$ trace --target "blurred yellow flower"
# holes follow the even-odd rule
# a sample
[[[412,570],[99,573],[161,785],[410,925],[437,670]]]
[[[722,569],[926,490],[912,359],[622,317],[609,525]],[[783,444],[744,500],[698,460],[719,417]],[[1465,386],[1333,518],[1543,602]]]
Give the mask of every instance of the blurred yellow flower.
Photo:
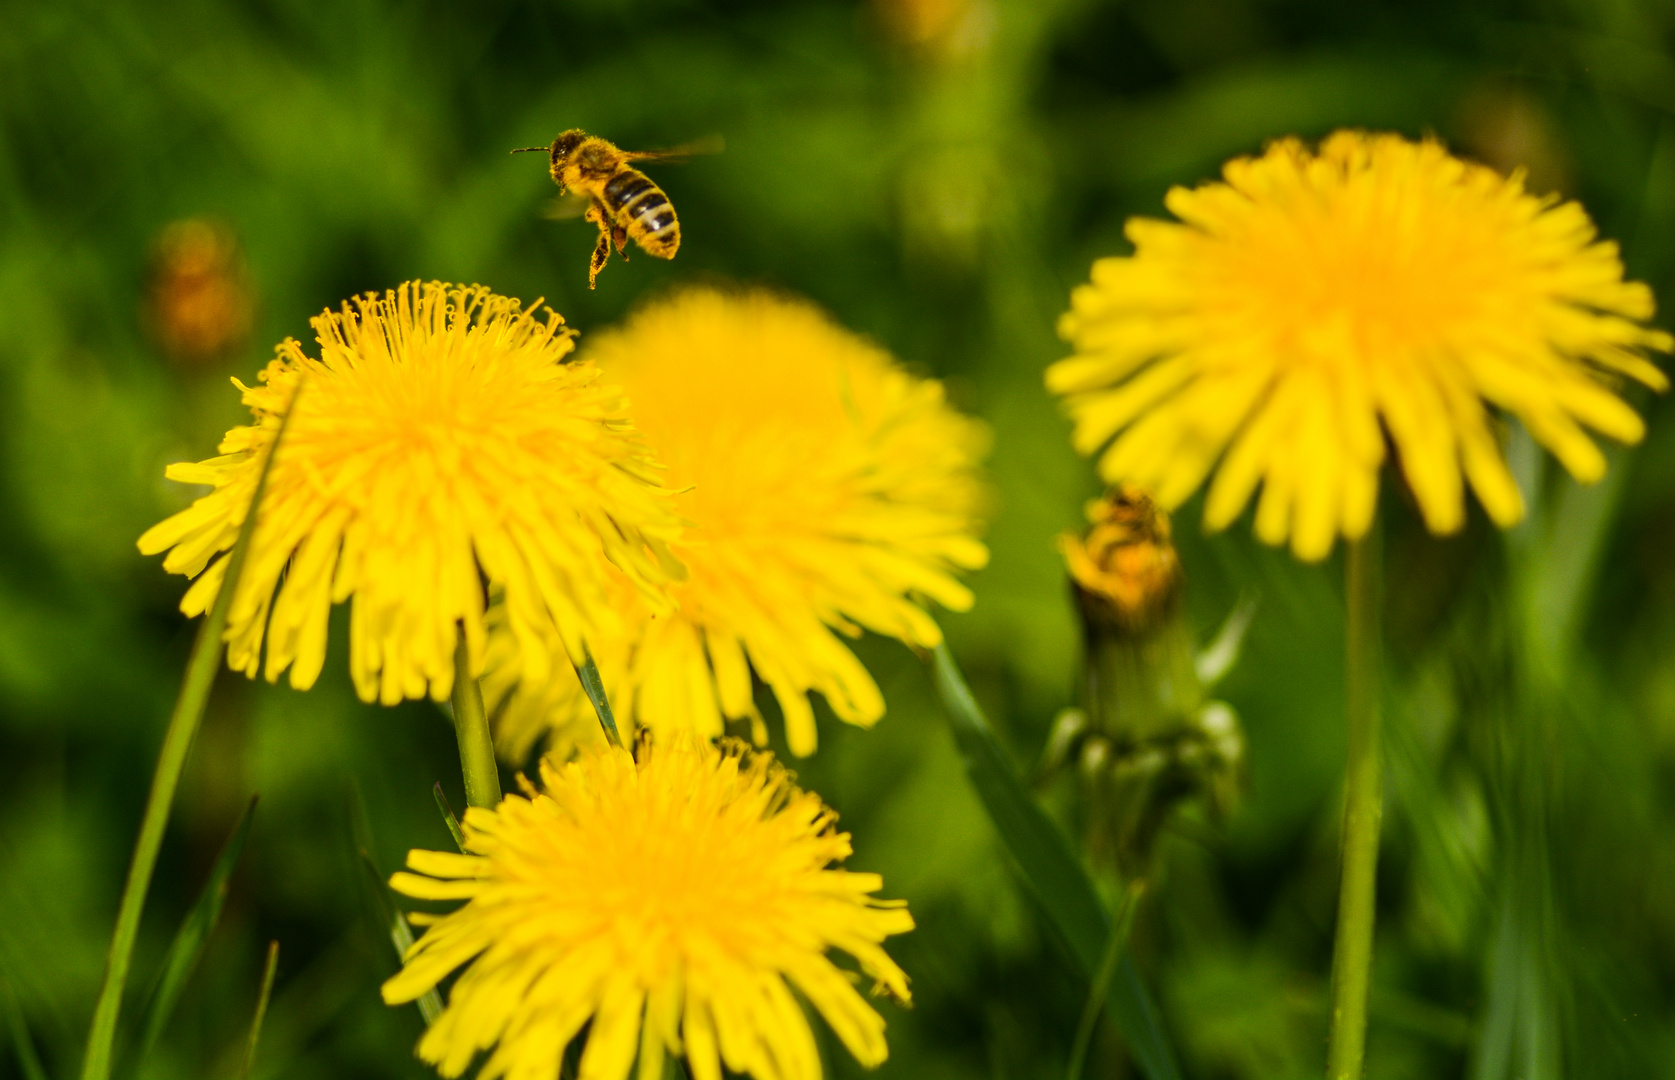
[[[726,718],[750,718],[759,744],[766,736],[754,703],[751,669],[773,690],[784,716],[789,747],[800,756],[816,749],[816,731],[808,691],[819,691],[842,720],[868,726],[884,714],[884,700],[872,677],[832,631],[855,636],[864,628],[927,649],[941,642],[940,629],[915,600],[925,596],[952,610],[966,610],[973,596],[951,573],[984,565],[987,551],[973,535],[982,494],[974,469],[987,444],[984,429],[947,406],[940,383],[907,375],[886,353],[834,324],[810,304],[766,293],[692,289],[648,307],[617,331],[591,338],[585,354],[630,395],[633,419],[655,448],[688,526],[674,549],[690,576],[669,591],[679,610],[660,615],[619,585],[624,631],[589,639],[612,701],[624,723],[690,728],[705,736],[720,735]],[[497,742],[514,761],[545,735],[561,757],[573,743],[599,740],[599,726],[571,671],[544,681],[528,677],[511,642],[491,633],[491,664],[483,689],[492,707],[510,695],[497,720]]]
[[[1469,483],[1493,520],[1504,527],[1522,517],[1523,501],[1503,459],[1488,403],[1515,415],[1580,481],[1598,480],[1606,461],[1582,426],[1627,443],[1641,439],[1644,423],[1611,389],[1624,375],[1661,391],[1668,381],[1643,353],[1672,348],[1671,336],[1641,325],[1654,314],[1653,293],[1642,283],[1625,282],[1616,245],[1602,242],[1581,206],[1526,194],[1522,181],[1452,157],[1437,143],[1347,131],[1333,134],[1314,152],[1292,138],[1225,165],[1224,181],[1170,190],[1165,203],[1180,222],[1134,219],[1126,226],[1135,254],[1098,261],[1059,327],[1077,353],[1048,369],[1047,385],[1068,400],[1078,451],[1091,454],[1109,442],[1099,465],[1105,479],[1148,486],[1167,510],[1179,506],[1214,471],[1203,515],[1208,528],[1219,529],[1237,517],[1261,483],[1254,529],[1266,543],[1290,542],[1298,558],[1323,559],[1339,534],[1358,539],[1371,524],[1387,434],[1429,529],[1453,532],[1464,522],[1464,485]]]
[[[721,1080],[721,1066],[765,1080],[815,1080],[822,1072],[811,1028],[791,988],[816,1008],[863,1066],[885,1060],[884,1021],[826,955],[833,946],[851,954],[880,989],[908,1001],[907,977],[880,946],[885,937],[913,929],[903,904],[875,899],[879,876],[829,868],[852,852],[849,839],[816,795],[800,791],[774,759],[729,741],[720,748],[680,731],[640,744],[639,761],[622,749],[596,747],[563,767],[542,762],[543,791],[505,797],[496,810],[471,808],[463,822],[467,854],[413,850],[391,887],[415,899],[468,901],[449,915],[415,917],[429,926],[382,991],[387,1003],[411,1002],[468,963],[448,994],[448,1005],[419,1041],[418,1054],[448,1077],[461,1076],[478,1052],[492,1050],[478,1077],[557,1077],[566,1046],[592,1020],[580,1066],[581,1080],[623,1080],[638,1054],[640,1080],[661,1080],[665,1053],[685,1054],[693,1080]]]
[[[226,225],[208,218],[188,218],[171,223],[161,231],[153,245],[145,318],[147,329],[170,359],[184,367],[205,367],[242,350],[250,335],[254,313],[254,293],[236,234]]]
[[[196,578],[180,605],[189,616],[208,609],[221,585],[226,560],[210,561],[232,546],[281,417],[296,395],[296,410],[274,468],[227,629],[229,665],[255,676],[266,630],[266,677],[272,681],[289,666],[291,686],[309,688],[323,667],[330,607],[352,597],[350,669],[360,697],[389,704],[427,694],[445,700],[453,687],[456,635],[462,623],[474,673],[484,667],[484,578],[499,592],[526,666],[544,672],[559,642],[579,657],[582,639],[611,624],[604,553],[650,606],[676,565],[666,550],[679,525],[648,448],[626,419],[626,399],[589,362],[563,362],[574,342],[561,317],[549,310],[543,319],[483,287],[411,282],[383,295],[368,294],[312,320],[322,352],[316,361],[288,338],[252,388],[238,384],[257,422],[228,431],[216,459],[169,466],[169,478],[215,489],[142,535],[138,547],[148,555],[169,549],[164,569]]]

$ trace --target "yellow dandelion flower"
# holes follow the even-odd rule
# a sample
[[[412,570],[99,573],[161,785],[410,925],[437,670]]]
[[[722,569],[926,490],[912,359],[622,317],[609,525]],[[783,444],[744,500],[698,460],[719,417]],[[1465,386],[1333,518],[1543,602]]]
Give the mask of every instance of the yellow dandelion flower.
[[[815,1080],[822,1072],[812,1030],[791,988],[815,1007],[862,1065],[875,1066],[887,1057],[883,1020],[826,954],[833,947],[851,954],[879,989],[908,1001],[907,977],[880,946],[885,937],[914,928],[904,904],[871,897],[883,885],[878,875],[833,869],[852,849],[818,796],[799,790],[773,758],[729,741],[720,748],[679,731],[655,743],[642,742],[638,762],[624,749],[596,748],[563,767],[542,761],[543,791],[507,796],[495,810],[471,808],[463,824],[468,854],[414,850],[391,886],[415,899],[468,901],[445,917],[419,916],[430,925],[382,991],[390,1004],[414,1001],[464,964],[443,1012],[423,1035],[417,1053],[447,1077],[460,1076],[479,1052],[493,1050],[477,1075],[528,1080],[557,1077],[565,1048],[591,1019],[580,1067],[581,1080],[623,1080],[638,1054],[640,1080],[661,1080],[665,1052],[686,1055],[694,1080],[721,1080],[721,1066],[765,1080]]]
[[[674,548],[689,576],[669,591],[678,611],[659,615],[619,586],[625,629],[590,641],[619,719],[720,734],[727,718],[752,718],[759,743],[766,735],[753,701],[751,669],[773,690],[785,718],[789,747],[799,755],[814,751],[817,735],[808,692],[819,691],[843,721],[869,726],[884,713],[884,699],[870,675],[833,631],[855,636],[864,628],[926,649],[942,641],[938,626],[915,600],[924,596],[952,610],[969,609],[973,596],[951,573],[984,565],[988,552],[973,535],[981,492],[974,467],[986,444],[983,428],[946,405],[941,384],[904,373],[885,352],[844,330],[807,303],[766,294],[695,288],[642,310],[622,329],[590,340],[587,354],[631,396],[633,417],[664,463],[687,528]],[[516,692],[497,718],[497,741],[517,761],[543,735],[562,753],[571,742],[599,740],[599,727],[571,671],[543,683],[522,672],[514,649],[491,635],[495,658],[484,686],[490,705]]]
[[[1502,456],[1489,405],[1515,415],[1580,481],[1598,480],[1606,461],[1583,427],[1627,443],[1641,439],[1644,423],[1611,389],[1622,376],[1662,391],[1668,380],[1643,354],[1675,345],[1668,334],[1644,327],[1655,307],[1646,285],[1625,281],[1616,245],[1601,241],[1581,206],[1527,194],[1519,174],[1509,178],[1452,157],[1437,142],[1339,131],[1313,152],[1292,138],[1226,164],[1223,181],[1169,191],[1166,203],[1179,222],[1134,219],[1126,227],[1134,255],[1099,260],[1060,325],[1077,354],[1050,367],[1047,385],[1067,398],[1080,452],[1103,451],[1102,476],[1148,487],[1167,510],[1177,508],[1213,471],[1203,515],[1207,528],[1221,528],[1238,516],[1260,483],[1255,532],[1311,561],[1325,557],[1338,534],[1358,539],[1370,526],[1387,434],[1429,529],[1446,534],[1462,526],[1466,483],[1502,527],[1521,518],[1524,503]]]
[[[410,282],[381,296],[372,293],[312,319],[322,354],[315,360],[288,338],[252,388],[236,382],[256,422],[228,431],[216,459],[168,467],[169,478],[215,489],[139,538],[142,553],[168,552],[164,569],[196,578],[180,605],[188,616],[207,610],[221,585],[226,559],[211,561],[232,546],[281,417],[295,397],[296,411],[275,464],[227,628],[229,665],[254,677],[266,637],[266,678],[274,681],[288,666],[293,687],[311,687],[324,664],[329,608],[352,597],[350,666],[359,696],[387,704],[427,694],[446,700],[452,689],[457,628],[462,623],[474,673],[483,670],[485,578],[500,592],[526,664],[543,671],[555,640],[580,655],[581,640],[609,623],[604,555],[648,598],[676,566],[665,545],[679,529],[668,493],[658,485],[653,456],[627,420],[624,395],[587,362],[565,362],[574,335],[551,310],[543,318],[482,287]]]

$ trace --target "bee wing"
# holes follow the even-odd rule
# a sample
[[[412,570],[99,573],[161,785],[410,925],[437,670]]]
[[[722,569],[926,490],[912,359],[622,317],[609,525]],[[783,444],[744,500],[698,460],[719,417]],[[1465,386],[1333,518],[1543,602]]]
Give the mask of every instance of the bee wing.
[[[673,163],[678,163],[695,156],[719,154],[725,149],[725,141],[722,135],[716,133],[670,148],[659,150],[624,153],[624,160],[658,160]]]
[[[543,203],[539,214],[544,218],[551,220],[570,220],[584,217],[592,201],[588,195],[574,192],[555,196]]]

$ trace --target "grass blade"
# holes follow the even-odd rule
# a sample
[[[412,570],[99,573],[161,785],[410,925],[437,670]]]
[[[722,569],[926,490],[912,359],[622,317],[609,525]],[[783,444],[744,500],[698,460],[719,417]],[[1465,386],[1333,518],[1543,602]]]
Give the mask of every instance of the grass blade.
[[[371,853],[372,845],[371,827],[358,787],[352,787],[350,797],[351,838],[355,848],[355,860],[362,871],[360,879],[365,887],[377,924],[387,935],[395,950],[398,964],[403,961],[414,940],[413,932],[388,885],[388,880]],[[443,1009],[439,993],[433,988],[416,1002],[426,1025],[433,1022]]]
[[[361,853],[363,866],[367,873],[382,923],[388,933],[399,962],[404,960],[415,939],[409,924],[400,910],[387,884],[387,879],[364,849]],[[427,1025],[432,1024],[443,1009],[438,992],[433,988],[417,1000],[417,1005]]]
[[[1046,815],[1020,780],[945,645],[940,645],[933,655],[934,679],[971,781],[1000,837],[1020,869],[1026,885],[1036,897],[1086,977],[1097,977],[1113,921],[1068,839]],[[1125,955],[1118,965],[1107,1005],[1128,1043],[1132,1055],[1149,1080],[1180,1080],[1174,1052],[1163,1030],[1159,1013],[1130,958]]]
[[[609,741],[613,746],[620,747],[624,745],[599,671],[590,651],[584,647],[584,660],[575,667],[583,689],[593,706]]]
[[[276,973],[279,950],[278,940],[272,940],[269,946],[263,975],[245,1054],[238,1076],[240,1080],[246,1080],[252,1070],[261,1031],[270,999]]]
[[[170,945],[157,981],[152,991],[141,1028],[142,1033],[135,1059],[136,1066],[144,1066],[169,1020],[187,981],[193,972],[220,917],[232,873],[242,853],[252,824],[257,798],[252,797],[218,856],[207,881]]]
[[[229,611],[240,581],[271,468],[287,429],[303,384],[299,384],[268,452],[237,539],[227,558],[226,574],[209,613],[200,626],[163,741],[121,899],[100,993],[94,1010],[82,1072],[82,1080],[109,1080],[117,1025],[139,923],[178,783],[220,665]]]
[[[1073,1043],[1066,1074],[1067,1080],[1080,1080],[1097,1022],[1106,1000],[1111,979],[1127,944],[1139,900],[1145,889],[1143,880],[1134,879],[1124,892],[1100,967],[1091,983]]]
[[[20,1072],[25,1080],[48,1080],[48,1076],[36,1051],[20,1006],[8,981],[0,978],[0,1011],[4,1012],[5,1025],[10,1035]]]
[[[452,837],[462,853],[466,852],[465,840],[458,819],[452,810],[443,790],[441,783],[437,781],[434,786],[433,793],[437,806]]]

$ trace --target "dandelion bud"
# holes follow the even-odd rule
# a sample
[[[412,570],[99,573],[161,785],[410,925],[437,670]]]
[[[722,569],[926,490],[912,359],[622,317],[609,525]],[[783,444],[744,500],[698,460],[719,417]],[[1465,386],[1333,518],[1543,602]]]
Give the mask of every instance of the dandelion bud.
[[[1208,701],[1196,662],[1193,639],[1180,605],[1185,579],[1172,541],[1169,517],[1143,489],[1123,485],[1088,505],[1090,527],[1084,535],[1065,534],[1060,541],[1084,628],[1084,702],[1076,725],[1066,725],[1054,759],[1074,763],[1086,798],[1090,848],[1097,859],[1115,864],[1124,875],[1145,875],[1155,835],[1180,803],[1204,795],[1214,810],[1225,811],[1231,805],[1243,743],[1234,714],[1223,702]]]
[[[1064,534],[1058,542],[1072,578],[1072,586],[1084,620],[1090,629],[1130,636],[1143,634],[1175,611],[1184,580],[1172,541],[1170,519],[1143,490],[1127,484],[1088,505],[1087,514],[1092,525],[1085,535]]]

